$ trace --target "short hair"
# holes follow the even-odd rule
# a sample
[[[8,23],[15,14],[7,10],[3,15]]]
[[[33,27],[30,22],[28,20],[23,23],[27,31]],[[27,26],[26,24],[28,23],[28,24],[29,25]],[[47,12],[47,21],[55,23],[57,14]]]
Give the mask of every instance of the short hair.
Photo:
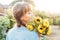
[[[31,10],[31,7],[29,3],[25,2],[17,2],[13,7],[13,15],[16,21],[18,27],[22,26],[21,25],[25,26],[25,25],[20,18],[24,15],[29,11]]]

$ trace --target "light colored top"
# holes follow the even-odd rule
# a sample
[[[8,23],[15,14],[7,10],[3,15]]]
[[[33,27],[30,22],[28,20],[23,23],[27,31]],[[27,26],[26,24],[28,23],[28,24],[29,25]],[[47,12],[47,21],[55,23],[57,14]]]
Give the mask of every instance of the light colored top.
[[[9,31],[7,34],[6,39],[7,40],[39,40],[39,38],[36,32],[32,31],[29,31],[26,27],[22,27],[18,28],[19,27],[15,27],[10,30]]]

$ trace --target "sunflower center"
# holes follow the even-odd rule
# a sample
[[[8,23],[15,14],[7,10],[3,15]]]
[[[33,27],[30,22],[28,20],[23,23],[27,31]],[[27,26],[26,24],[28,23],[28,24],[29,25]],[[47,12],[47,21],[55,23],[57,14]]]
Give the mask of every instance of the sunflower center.
[[[39,28],[42,30],[44,28]]]
[[[38,18],[37,21],[40,21]]]
[[[42,27],[45,28],[45,26]]]

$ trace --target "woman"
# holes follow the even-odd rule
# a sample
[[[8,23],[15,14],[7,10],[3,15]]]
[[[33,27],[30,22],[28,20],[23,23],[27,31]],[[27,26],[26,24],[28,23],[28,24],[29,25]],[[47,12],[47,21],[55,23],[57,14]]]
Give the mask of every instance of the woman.
[[[26,23],[33,18],[33,16],[31,12],[31,8],[30,4],[29,4],[25,2],[18,2],[20,3],[16,3],[13,8],[13,15],[16,21],[16,25],[18,26],[13,27],[8,33],[6,39],[7,40],[39,40],[39,38],[36,32],[32,31],[29,31],[26,27]]]

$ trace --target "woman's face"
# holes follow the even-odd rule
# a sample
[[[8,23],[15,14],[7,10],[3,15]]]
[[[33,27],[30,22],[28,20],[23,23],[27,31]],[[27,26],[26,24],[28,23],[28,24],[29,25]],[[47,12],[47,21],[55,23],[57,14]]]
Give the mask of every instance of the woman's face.
[[[25,23],[31,20],[35,17],[33,13],[31,12],[29,12],[27,13],[21,17],[21,20]]]

